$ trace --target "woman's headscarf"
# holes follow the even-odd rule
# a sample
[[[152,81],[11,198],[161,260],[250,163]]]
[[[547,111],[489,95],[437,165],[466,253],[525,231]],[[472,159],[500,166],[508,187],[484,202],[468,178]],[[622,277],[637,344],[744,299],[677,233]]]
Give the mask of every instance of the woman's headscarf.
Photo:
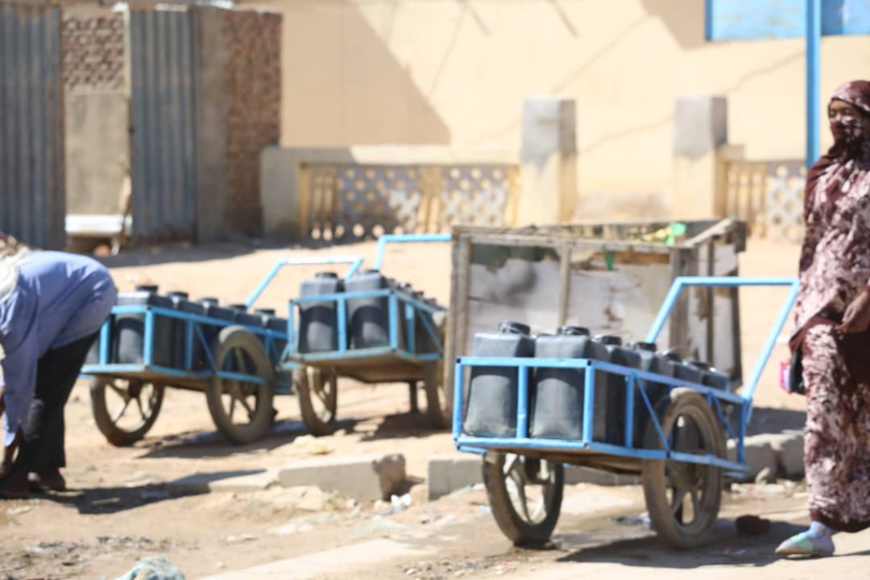
[[[804,213],[805,233],[800,262],[801,291],[795,306],[796,329],[805,330],[812,319],[825,311],[828,317],[837,318],[866,286],[870,277],[870,200],[870,135],[866,129],[866,116],[870,118],[870,81],[852,81],[839,86],[832,95],[831,102],[839,100],[851,105],[864,115],[853,118],[841,116],[831,119],[831,130],[836,140],[831,149],[814,164],[807,176]]]
[[[7,300],[14,290],[17,284],[19,275],[19,265],[21,261],[28,253],[28,248],[19,242],[13,237],[0,232],[0,305]]]
[[[865,134],[862,124],[863,119],[857,118],[853,119],[841,119],[831,120],[830,125],[835,142],[832,152],[836,155],[839,151],[848,152],[869,139],[870,135]],[[837,88],[832,97],[832,101],[837,100],[850,104],[857,109],[864,115],[870,117],[870,81],[853,81],[844,84]],[[852,153],[861,153],[856,150]]]
[[[850,188],[859,185],[858,181],[865,181],[857,172],[866,173],[870,168],[870,134],[866,134],[861,118],[849,119],[839,118],[830,120],[830,129],[834,138],[834,145],[809,170],[807,176],[805,203],[805,218],[808,212],[813,199],[818,193],[819,188],[824,189],[829,199],[834,200]],[[870,118],[870,81],[862,81],[846,82],[837,88],[831,98],[831,102],[838,100],[849,104]]]

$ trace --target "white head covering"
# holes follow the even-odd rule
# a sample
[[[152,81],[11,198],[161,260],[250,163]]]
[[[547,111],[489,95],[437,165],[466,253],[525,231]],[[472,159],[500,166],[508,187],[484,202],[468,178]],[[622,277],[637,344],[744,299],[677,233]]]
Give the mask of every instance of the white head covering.
[[[17,284],[19,276],[19,269],[21,261],[27,256],[28,252],[27,247],[20,244],[12,236],[7,236],[0,232],[0,304],[6,301],[12,294]]]

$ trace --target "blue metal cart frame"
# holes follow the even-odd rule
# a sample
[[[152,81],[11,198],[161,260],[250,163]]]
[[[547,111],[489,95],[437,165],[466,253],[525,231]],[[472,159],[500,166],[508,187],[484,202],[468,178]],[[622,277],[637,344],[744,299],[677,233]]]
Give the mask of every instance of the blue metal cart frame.
[[[289,314],[289,350],[281,365],[287,371],[302,367],[318,369],[331,377],[332,384],[328,385],[318,378],[318,387],[322,389],[336,389],[335,383],[339,377],[349,377],[365,383],[400,382],[409,383],[412,413],[417,411],[417,384],[422,381],[425,385],[427,399],[427,413],[436,425],[446,427],[450,418],[446,414],[448,393],[444,392],[440,362],[443,358],[443,332],[432,322],[432,315],[444,312],[444,308],[436,306],[393,288],[358,292],[344,292],[297,298],[290,301]],[[388,307],[389,343],[384,346],[354,349],[349,346],[348,300],[379,298],[387,300]],[[313,302],[335,302],[338,337],[337,350],[325,352],[301,352],[298,348],[297,313],[302,305]],[[374,269],[382,270],[387,244],[404,243],[447,242],[452,239],[451,234],[394,234],[379,237]],[[430,349],[422,351],[418,348],[416,330],[418,323],[424,329]],[[328,417],[319,430],[325,433],[332,428],[334,417]],[[329,403],[334,406],[335,393],[331,393]]]
[[[267,413],[272,418],[271,399],[276,394],[293,394],[292,382],[286,372],[296,368],[291,364],[281,364],[288,348],[289,332],[238,323],[151,305],[123,306],[119,305],[112,308],[112,315],[101,328],[98,340],[98,362],[83,366],[82,375],[92,381],[91,392],[95,418],[100,429],[112,444],[128,445],[143,437],[154,423],[161,407],[164,389],[168,387],[206,392],[213,420],[224,436],[236,443],[247,443],[262,436],[269,427],[263,416]],[[110,361],[114,317],[125,315],[142,316],[143,348],[141,364],[121,364]],[[154,355],[158,320],[181,322],[184,326],[184,362],[181,368],[157,364]],[[325,264],[351,264],[346,277],[357,271],[363,262],[360,256],[335,256],[329,257],[282,259],[276,264],[246,301],[246,306],[252,306],[282,268],[290,266]],[[252,394],[257,400],[255,409],[246,408],[249,420],[238,424],[232,418],[236,400]],[[245,355],[245,373],[227,369],[224,358],[230,356],[220,349],[227,340],[234,345],[233,356]],[[107,388],[117,392],[125,403],[119,414],[112,415],[108,411],[105,398]],[[138,411],[140,416],[129,429],[120,424],[133,400],[132,412]],[[205,368],[197,369],[193,356],[197,346],[205,357]],[[229,415],[218,399],[232,389]],[[204,327],[219,329],[217,343],[209,342]],[[270,407],[264,411],[259,408],[261,400]],[[143,386],[148,394],[142,402]]]
[[[792,278],[680,277],[675,279],[646,338],[646,342],[655,342],[682,290],[688,287],[703,287],[780,286],[788,288],[788,293],[749,379],[739,395],[697,384],[596,360],[474,357],[459,357],[456,362],[454,390],[453,437],[458,450],[479,453],[500,452],[565,464],[587,465],[619,472],[642,473],[648,462],[673,462],[714,467],[736,475],[744,474],[747,469],[744,446],[747,425],[751,417],[753,396],[763,371],[797,296],[798,280]],[[570,441],[529,437],[530,402],[529,371],[536,368],[554,368],[593,371],[585,373],[582,439]],[[667,385],[671,394],[676,389],[689,390],[699,396],[714,413],[718,422],[736,443],[736,461],[731,461],[720,455],[687,453],[673,448],[673,439],[664,433],[661,409],[657,409],[644,388],[648,381]],[[469,370],[476,366],[516,368],[518,383],[518,396],[515,437],[476,437],[463,432],[466,387]],[[595,372],[609,373],[625,377],[626,396],[624,446],[593,441],[595,394],[594,380]],[[647,440],[641,447],[634,445],[635,392],[639,394],[656,435],[654,443]],[[665,537],[681,548],[695,545],[678,531],[666,530]],[[516,541],[528,540],[534,526],[519,534],[509,521],[510,534],[500,522],[504,531]]]

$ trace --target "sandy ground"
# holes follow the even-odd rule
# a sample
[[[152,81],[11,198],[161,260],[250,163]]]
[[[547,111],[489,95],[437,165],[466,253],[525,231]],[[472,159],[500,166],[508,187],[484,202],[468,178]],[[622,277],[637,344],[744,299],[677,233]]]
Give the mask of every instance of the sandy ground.
[[[271,488],[257,493],[221,493],[182,496],[168,493],[163,484],[195,474],[253,473],[310,456],[308,449],[293,442],[305,432],[294,396],[277,398],[278,422],[266,438],[247,446],[229,446],[215,431],[202,394],[169,389],[157,424],[144,440],[129,448],[112,448],[97,430],[92,417],[87,383],[78,384],[67,408],[68,492],[0,503],[0,578],[113,578],[129,569],[140,555],[164,554],[193,578],[302,555],[364,539],[398,536],[429,546],[428,568],[385,567],[370,577],[416,576],[429,578],[493,574],[500,562],[535,560],[539,556],[514,554],[486,513],[485,496],[481,490],[432,503],[425,502],[426,461],[430,454],[454,452],[449,433],[429,431],[418,416],[409,414],[406,385],[369,386],[342,382],[339,404],[340,432],[320,440],[335,455],[398,451],[406,456],[412,508],[390,517],[388,505],[362,504],[312,491]],[[347,254],[374,257],[374,243],[330,249],[258,249],[237,245],[135,251],[106,261],[122,291],[144,280],[159,283],[163,290],[186,290],[193,296],[217,296],[227,302],[243,301],[279,258],[291,255]],[[447,245],[397,246],[390,250],[384,270],[392,276],[411,282],[444,303],[449,301],[450,255]],[[804,401],[781,392],[775,384],[777,361],[786,359],[786,346],[779,343],[755,397],[754,431],[774,431],[802,424]],[[747,375],[784,295],[784,290],[750,289],[741,296],[744,362]],[[748,252],[740,257],[743,275],[795,275],[797,247],[752,240]],[[294,295],[300,281],[322,267],[286,268],[257,304],[285,310],[287,295]],[[597,490],[598,494],[621,493],[614,512],[635,515],[643,510],[640,488]],[[764,509],[781,509],[800,519],[804,498],[792,497]],[[575,553],[579,536],[566,535],[567,553]],[[607,531],[606,517],[596,519]],[[559,529],[572,523],[567,515]],[[442,546],[433,556],[431,545]]]

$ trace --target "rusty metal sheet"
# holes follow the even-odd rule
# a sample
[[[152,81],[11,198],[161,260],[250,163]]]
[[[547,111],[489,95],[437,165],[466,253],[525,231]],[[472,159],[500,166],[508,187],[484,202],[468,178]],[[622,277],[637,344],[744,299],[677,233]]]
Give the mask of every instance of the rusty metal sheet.
[[[194,240],[196,223],[194,134],[193,111],[194,101],[191,26],[189,10],[132,10],[129,15],[131,86],[132,151],[133,227],[134,243],[187,240]]]
[[[0,3],[0,230],[10,233],[27,243],[42,248],[63,248],[65,244],[65,191],[63,93],[61,66],[61,13],[58,7]]]

